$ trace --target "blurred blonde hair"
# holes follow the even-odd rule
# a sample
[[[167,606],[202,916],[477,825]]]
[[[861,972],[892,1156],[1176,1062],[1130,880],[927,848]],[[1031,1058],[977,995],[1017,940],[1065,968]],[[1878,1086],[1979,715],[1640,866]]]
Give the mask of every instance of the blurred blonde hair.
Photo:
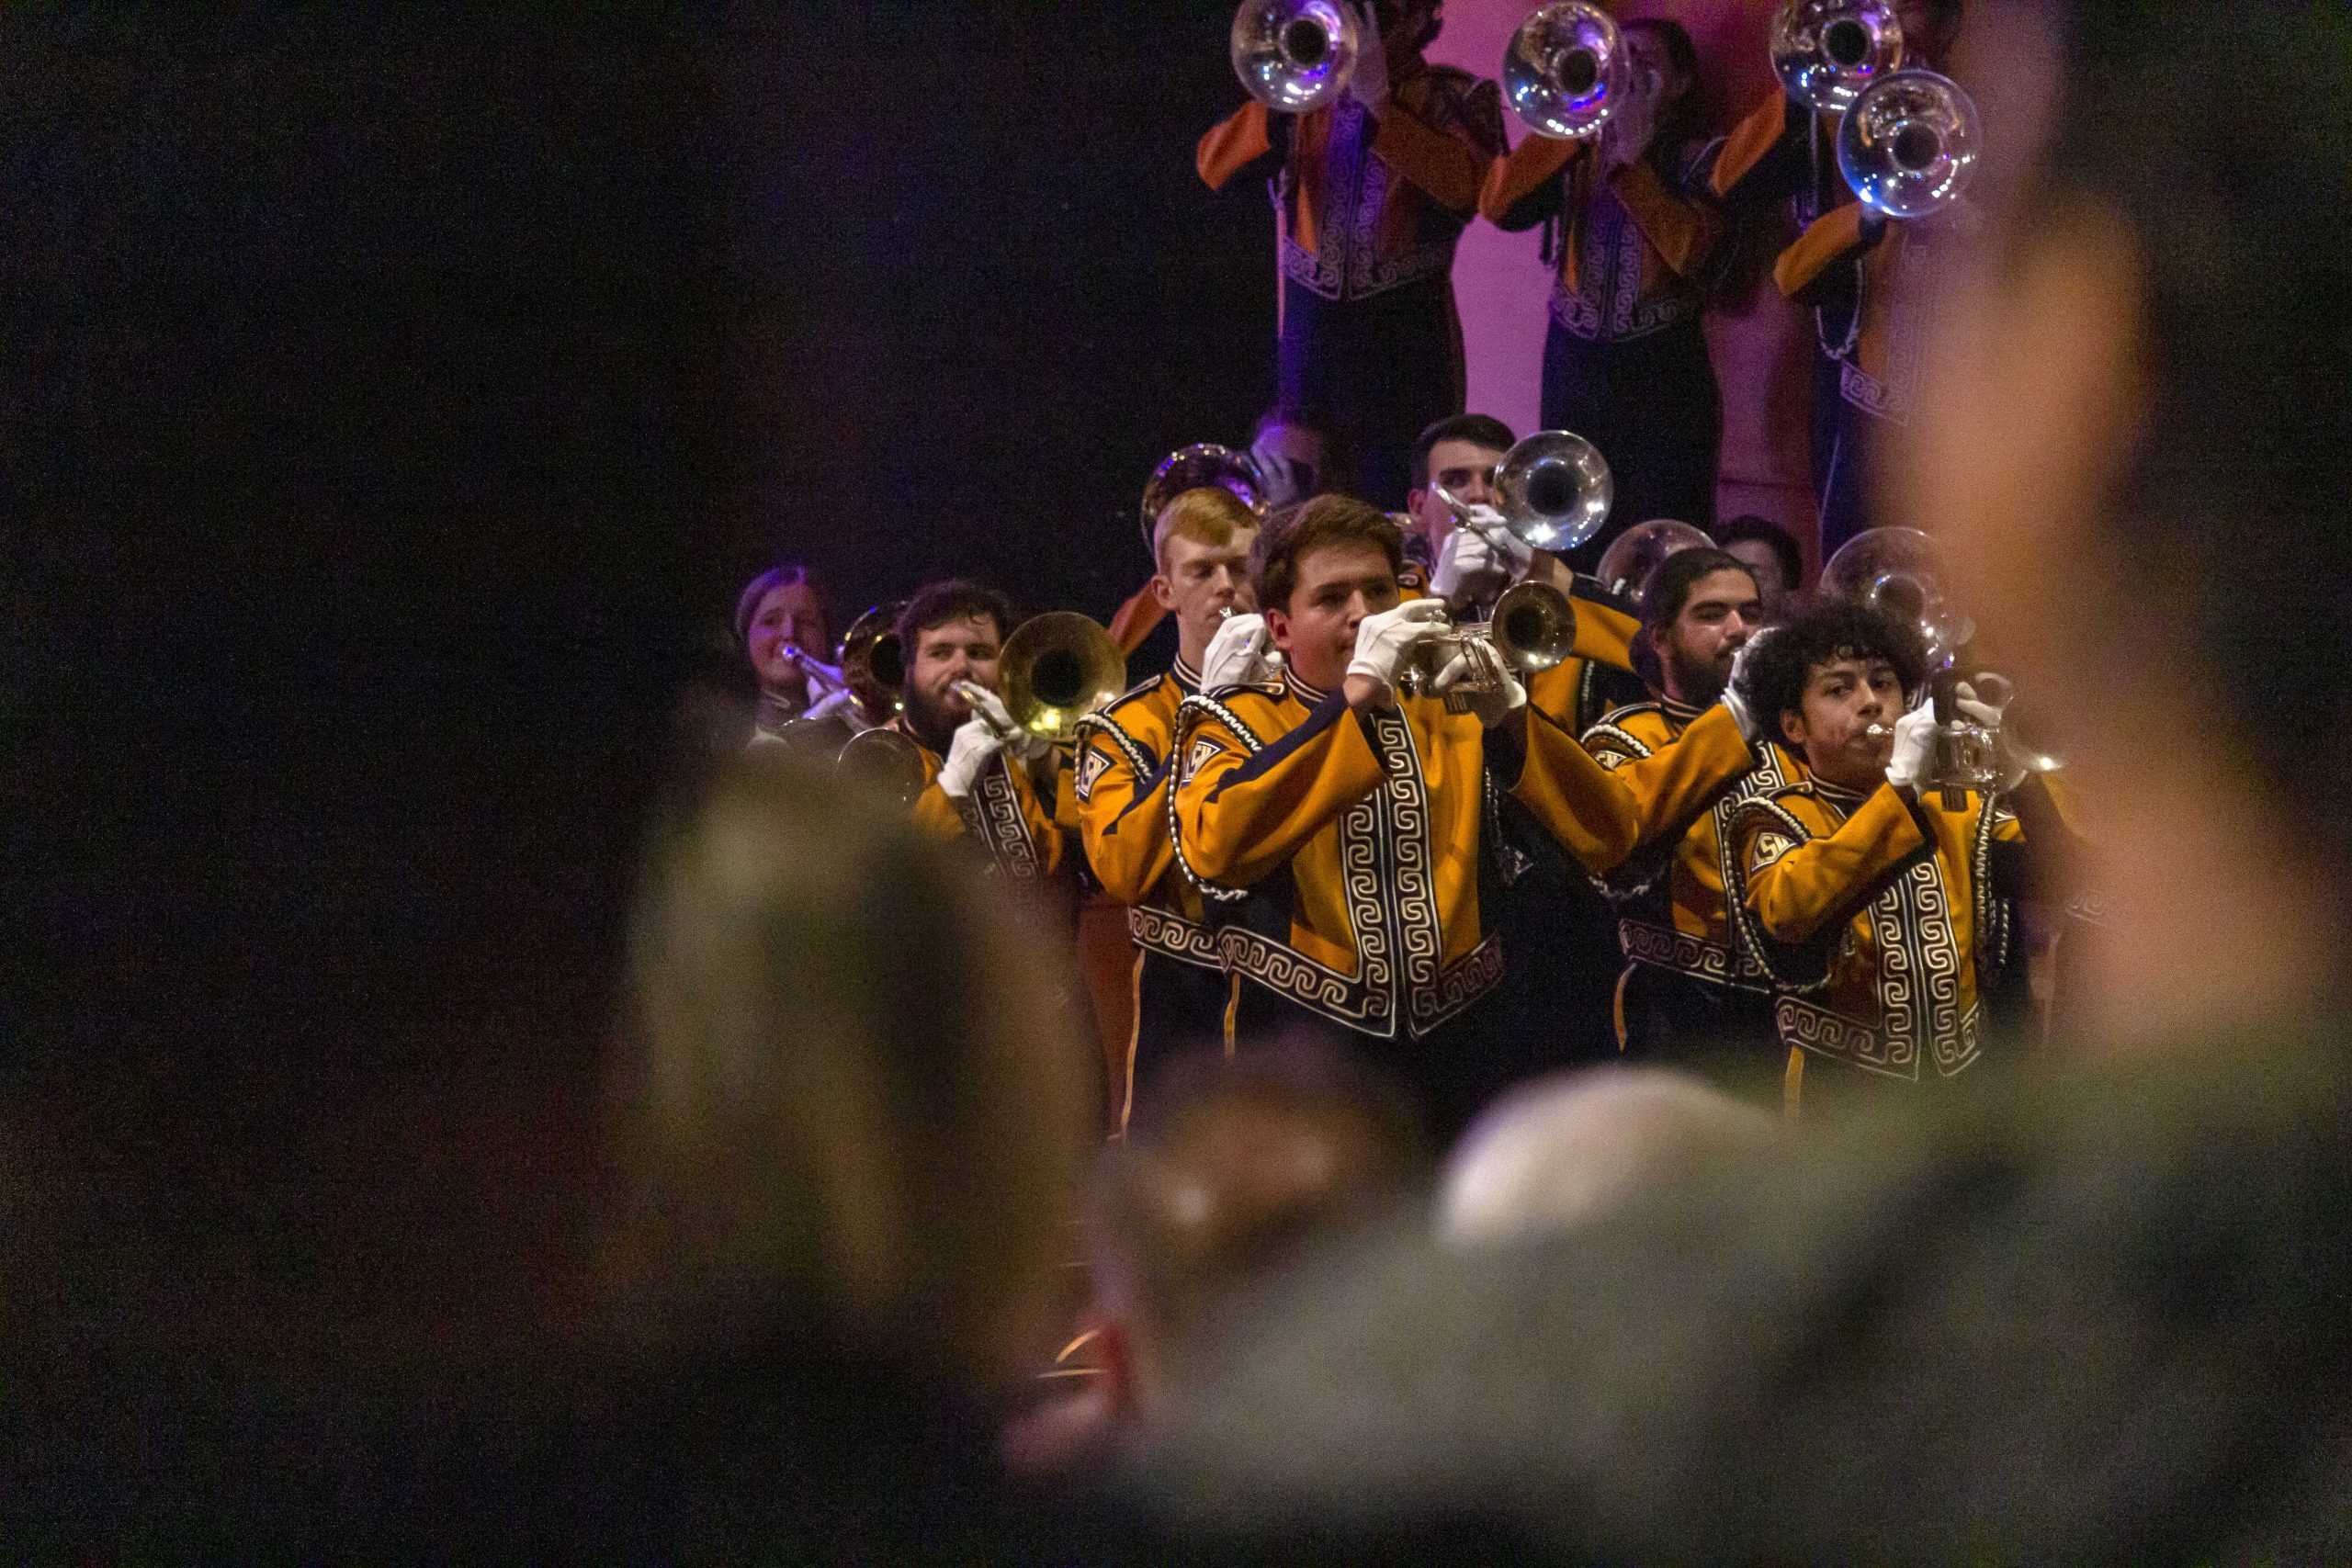
[[[631,966],[636,1015],[619,1080],[628,1188],[607,1276],[632,1337],[756,1335],[804,1321],[812,1303],[845,1338],[883,1343],[921,1364],[992,1378],[1050,1344],[1055,1277],[1065,1266],[1092,1122],[1060,944],[955,854],[797,759],[753,754],[725,772],[697,807],[658,835],[633,922]]]

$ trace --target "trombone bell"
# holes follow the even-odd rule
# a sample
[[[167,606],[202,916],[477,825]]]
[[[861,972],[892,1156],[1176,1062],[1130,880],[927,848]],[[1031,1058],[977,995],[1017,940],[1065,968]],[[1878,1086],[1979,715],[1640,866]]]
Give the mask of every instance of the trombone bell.
[[[1125,688],[1125,659],[1108,632],[1089,617],[1073,612],[1053,612],[1026,620],[1005,640],[999,660],[1001,698],[1016,727],[1060,744],[1074,739],[1079,720],[1114,701]]]
[[[1566,141],[1596,136],[1611,118],[1629,90],[1629,66],[1618,27],[1603,10],[1581,0],[1559,0],[1532,11],[1513,35],[1506,50],[1500,71],[1504,96],[1516,115],[1536,134]]]

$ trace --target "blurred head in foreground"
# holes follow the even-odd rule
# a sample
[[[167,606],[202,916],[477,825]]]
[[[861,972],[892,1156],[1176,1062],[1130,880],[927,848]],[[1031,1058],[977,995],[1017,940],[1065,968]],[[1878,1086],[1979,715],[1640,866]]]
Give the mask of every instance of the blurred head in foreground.
[[[1954,299],[1939,352],[1939,391],[1890,471],[1890,501],[1952,542],[1962,595],[2020,689],[2064,737],[2070,780],[2108,853],[2097,874],[2117,925],[2094,976],[2103,1030],[2121,1036],[2184,1032],[2304,1010],[2339,987],[2352,874],[2352,827],[2340,804],[2352,785],[2352,628],[2313,607],[2351,573],[2352,442],[2345,440],[2352,321],[2321,304],[2352,291],[2352,257],[2340,221],[2352,188],[2352,24],[2344,7],[2262,4],[2232,8],[2224,27],[2199,6],[2127,4],[2072,6],[2064,48],[2052,50],[2045,14],[2009,6],[1966,47],[1991,52],[1968,75],[1987,85],[1984,120],[2005,139],[1987,170],[2026,169],[1983,272]]]
[[[1142,1420],[1181,1397],[1188,1367],[1224,1313],[1300,1255],[1424,1192],[1432,1163],[1409,1104],[1396,1089],[1341,1055],[1294,1043],[1227,1059],[1206,1055],[1172,1063],[1121,1142],[1107,1147],[1097,1168],[1086,1205],[1086,1235],[1101,1317],[1100,1342],[1116,1412]]]
[[[636,1182],[614,1261],[628,1325],[657,1341],[771,1335],[813,1296],[831,1327],[933,1369],[992,1378],[1051,1348],[1054,1295],[1091,1134],[1079,1034],[1063,1009],[1057,950],[1018,907],[984,888],[952,854],[788,759],[759,754],[729,771],[698,810],[658,837],[636,919],[631,964],[638,1010],[637,1046],[622,1062],[627,1159]]]
[[[1685,1075],[1650,1069],[1602,1070],[1550,1077],[1515,1089],[1484,1113],[1451,1156],[1440,1182],[1439,1224],[1449,1240],[1486,1241],[1568,1228],[1609,1211],[1623,1201],[1681,1178],[1711,1161],[1764,1149],[1779,1134],[1771,1116]]]

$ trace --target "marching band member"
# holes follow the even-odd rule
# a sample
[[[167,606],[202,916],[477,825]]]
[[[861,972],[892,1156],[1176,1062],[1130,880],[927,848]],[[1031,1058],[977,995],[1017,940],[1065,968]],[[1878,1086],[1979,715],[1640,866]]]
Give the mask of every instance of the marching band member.
[[[1783,295],[1809,308],[1816,330],[1812,428],[1813,481],[1819,511],[1823,558],[1868,526],[1865,463],[1882,427],[1906,425],[1920,402],[1921,349],[1941,287],[1939,252],[1954,243],[1956,224],[1949,219],[1891,223],[1856,202],[1837,164],[1838,115],[1809,110],[1777,88],[1733,130],[1715,160],[1710,188],[1736,218],[1758,215],[1783,201],[1792,202],[1800,234],[1776,259],[1773,279]],[[1904,64],[1939,68],[1959,31],[1963,0],[1903,0],[1896,7],[1904,39]]]
[[[1924,659],[1917,634],[1877,611],[1848,602],[1826,602],[1762,641],[1741,671],[1748,704],[1771,721],[1804,762],[1804,775],[1737,805],[1724,830],[1734,919],[1775,978],[1774,1025],[1786,1052],[1785,1086],[1790,1111],[1868,1080],[1951,1078],[1981,1057],[1979,999],[2007,955],[2007,922],[1994,846],[2022,843],[2018,819],[2001,805],[1969,792],[1961,809],[1947,808],[1928,776],[1937,727],[1931,705],[1907,706],[1924,681]],[[2000,715],[1962,686],[1959,705],[1971,717],[1996,725]]]
[[[1577,559],[1589,564],[1629,522],[1667,515],[1705,525],[1712,519],[1723,417],[1721,395],[1700,324],[1710,267],[1725,227],[1706,187],[1710,146],[1697,131],[1695,53],[1687,32],[1674,21],[1652,17],[1625,22],[1623,36],[1638,87],[1596,141],[1530,135],[1489,169],[1480,197],[1480,214],[1506,231],[1557,223],[1565,231],[1547,240],[1544,259],[1556,261],[1543,363],[1541,424],[1586,435],[1606,454],[1616,486],[1615,524],[1578,547]]]
[[[841,716],[851,701],[846,691],[820,697],[812,693],[806,670],[791,657],[791,649],[806,650],[822,658],[831,647],[831,615],[820,582],[806,566],[785,562],[754,577],[740,593],[734,615],[734,631],[761,688],[752,739],[755,743],[784,739],[786,726],[797,719]]]
[[[991,867],[1012,880],[1035,884],[1063,868],[1065,842],[1057,814],[1056,750],[1046,739],[1018,729],[998,698],[998,660],[1013,618],[1009,601],[994,591],[958,579],[927,584],[912,596],[897,625],[905,663],[904,711],[890,726],[918,742],[927,783],[912,807],[916,825],[941,837],[970,836],[986,852]]]
[[[1624,965],[1612,1010],[1618,1046],[1624,1052],[1686,1061],[1700,1054],[1736,1074],[1771,1044],[1768,980],[1736,955],[1724,901],[1720,832],[1725,814],[1746,793],[1780,786],[1799,775],[1796,760],[1767,738],[1755,742],[1756,765],[1683,832],[1637,857],[1611,879]],[[1692,547],[1669,556],[1654,570],[1644,591],[1645,644],[1657,681],[1650,700],[1615,709],[1584,733],[1583,743],[1603,767],[1614,770],[1655,757],[1673,746],[1721,695],[1764,617],[1761,592],[1753,573],[1727,552]]]
[[[1378,0],[1365,6],[1359,52],[1343,98],[1301,116],[1274,113],[1255,100],[1205,133],[1195,151],[1200,178],[1220,190],[1246,169],[1273,164],[1282,282],[1279,355],[1281,406],[1335,419],[1359,442],[1361,492],[1393,507],[1405,494],[1408,444],[1430,421],[1462,412],[1465,392],[1464,355],[1451,273],[1459,235],[1476,209],[1479,187],[1491,160],[1506,150],[1496,84],[1426,62],[1422,51],[1439,32],[1441,6],[1430,0]]]
[[[1149,591],[1178,626],[1179,649],[1171,669],[1136,686],[1081,726],[1071,792],[1088,861],[1107,895],[1128,907],[1128,927],[1135,942],[1134,1013],[1122,1081],[1114,1081],[1117,1124],[1124,1128],[1133,1109],[1136,1083],[1149,1079],[1157,1064],[1187,1046],[1220,1040],[1229,1048],[1233,988],[1196,892],[1173,868],[1165,803],[1167,750],[1179,704],[1204,689],[1261,681],[1272,667],[1263,661],[1263,621],[1253,614],[1247,564],[1260,519],[1226,489],[1205,488],[1184,491],[1161,512],[1154,533],[1158,573]]]
[[[1242,1006],[1255,1032],[1299,1027],[1343,1033],[1420,1089],[1442,1133],[1457,1132],[1496,1085],[1488,1021],[1477,1010],[1503,973],[1502,949],[1487,919],[1490,859],[1481,852],[1488,779],[1521,802],[1582,861],[1614,865],[1635,847],[1634,791],[1619,786],[1554,719],[1539,716],[1489,644],[1466,643],[1438,673],[1434,686],[1475,688],[1468,712],[1452,713],[1436,694],[1410,694],[1405,674],[1451,629],[1438,600],[1400,601],[1401,536],[1393,522],[1360,501],[1327,495],[1271,521],[1253,547],[1252,572],[1272,639],[1285,660],[1276,680],[1219,691],[1189,705],[1177,731],[1174,847],[1180,870],[1227,911],[1219,943],[1232,967],[1252,984]]]

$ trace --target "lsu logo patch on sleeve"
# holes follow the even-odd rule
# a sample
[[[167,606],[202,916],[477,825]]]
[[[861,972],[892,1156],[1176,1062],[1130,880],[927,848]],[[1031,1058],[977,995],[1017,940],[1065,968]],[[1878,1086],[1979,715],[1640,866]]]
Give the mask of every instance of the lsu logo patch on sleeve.
[[[1212,736],[1200,736],[1193,740],[1184,760],[1183,772],[1187,776],[1196,773],[1203,765],[1227,749],[1223,742]]]
[[[1074,797],[1080,802],[1088,802],[1097,783],[1114,761],[1109,752],[1098,746],[1091,746],[1086,750],[1078,768],[1073,787]]]
[[[1774,863],[1796,848],[1795,840],[1783,834],[1767,831],[1759,834],[1753,844],[1750,858],[1750,870],[1758,869]]]

